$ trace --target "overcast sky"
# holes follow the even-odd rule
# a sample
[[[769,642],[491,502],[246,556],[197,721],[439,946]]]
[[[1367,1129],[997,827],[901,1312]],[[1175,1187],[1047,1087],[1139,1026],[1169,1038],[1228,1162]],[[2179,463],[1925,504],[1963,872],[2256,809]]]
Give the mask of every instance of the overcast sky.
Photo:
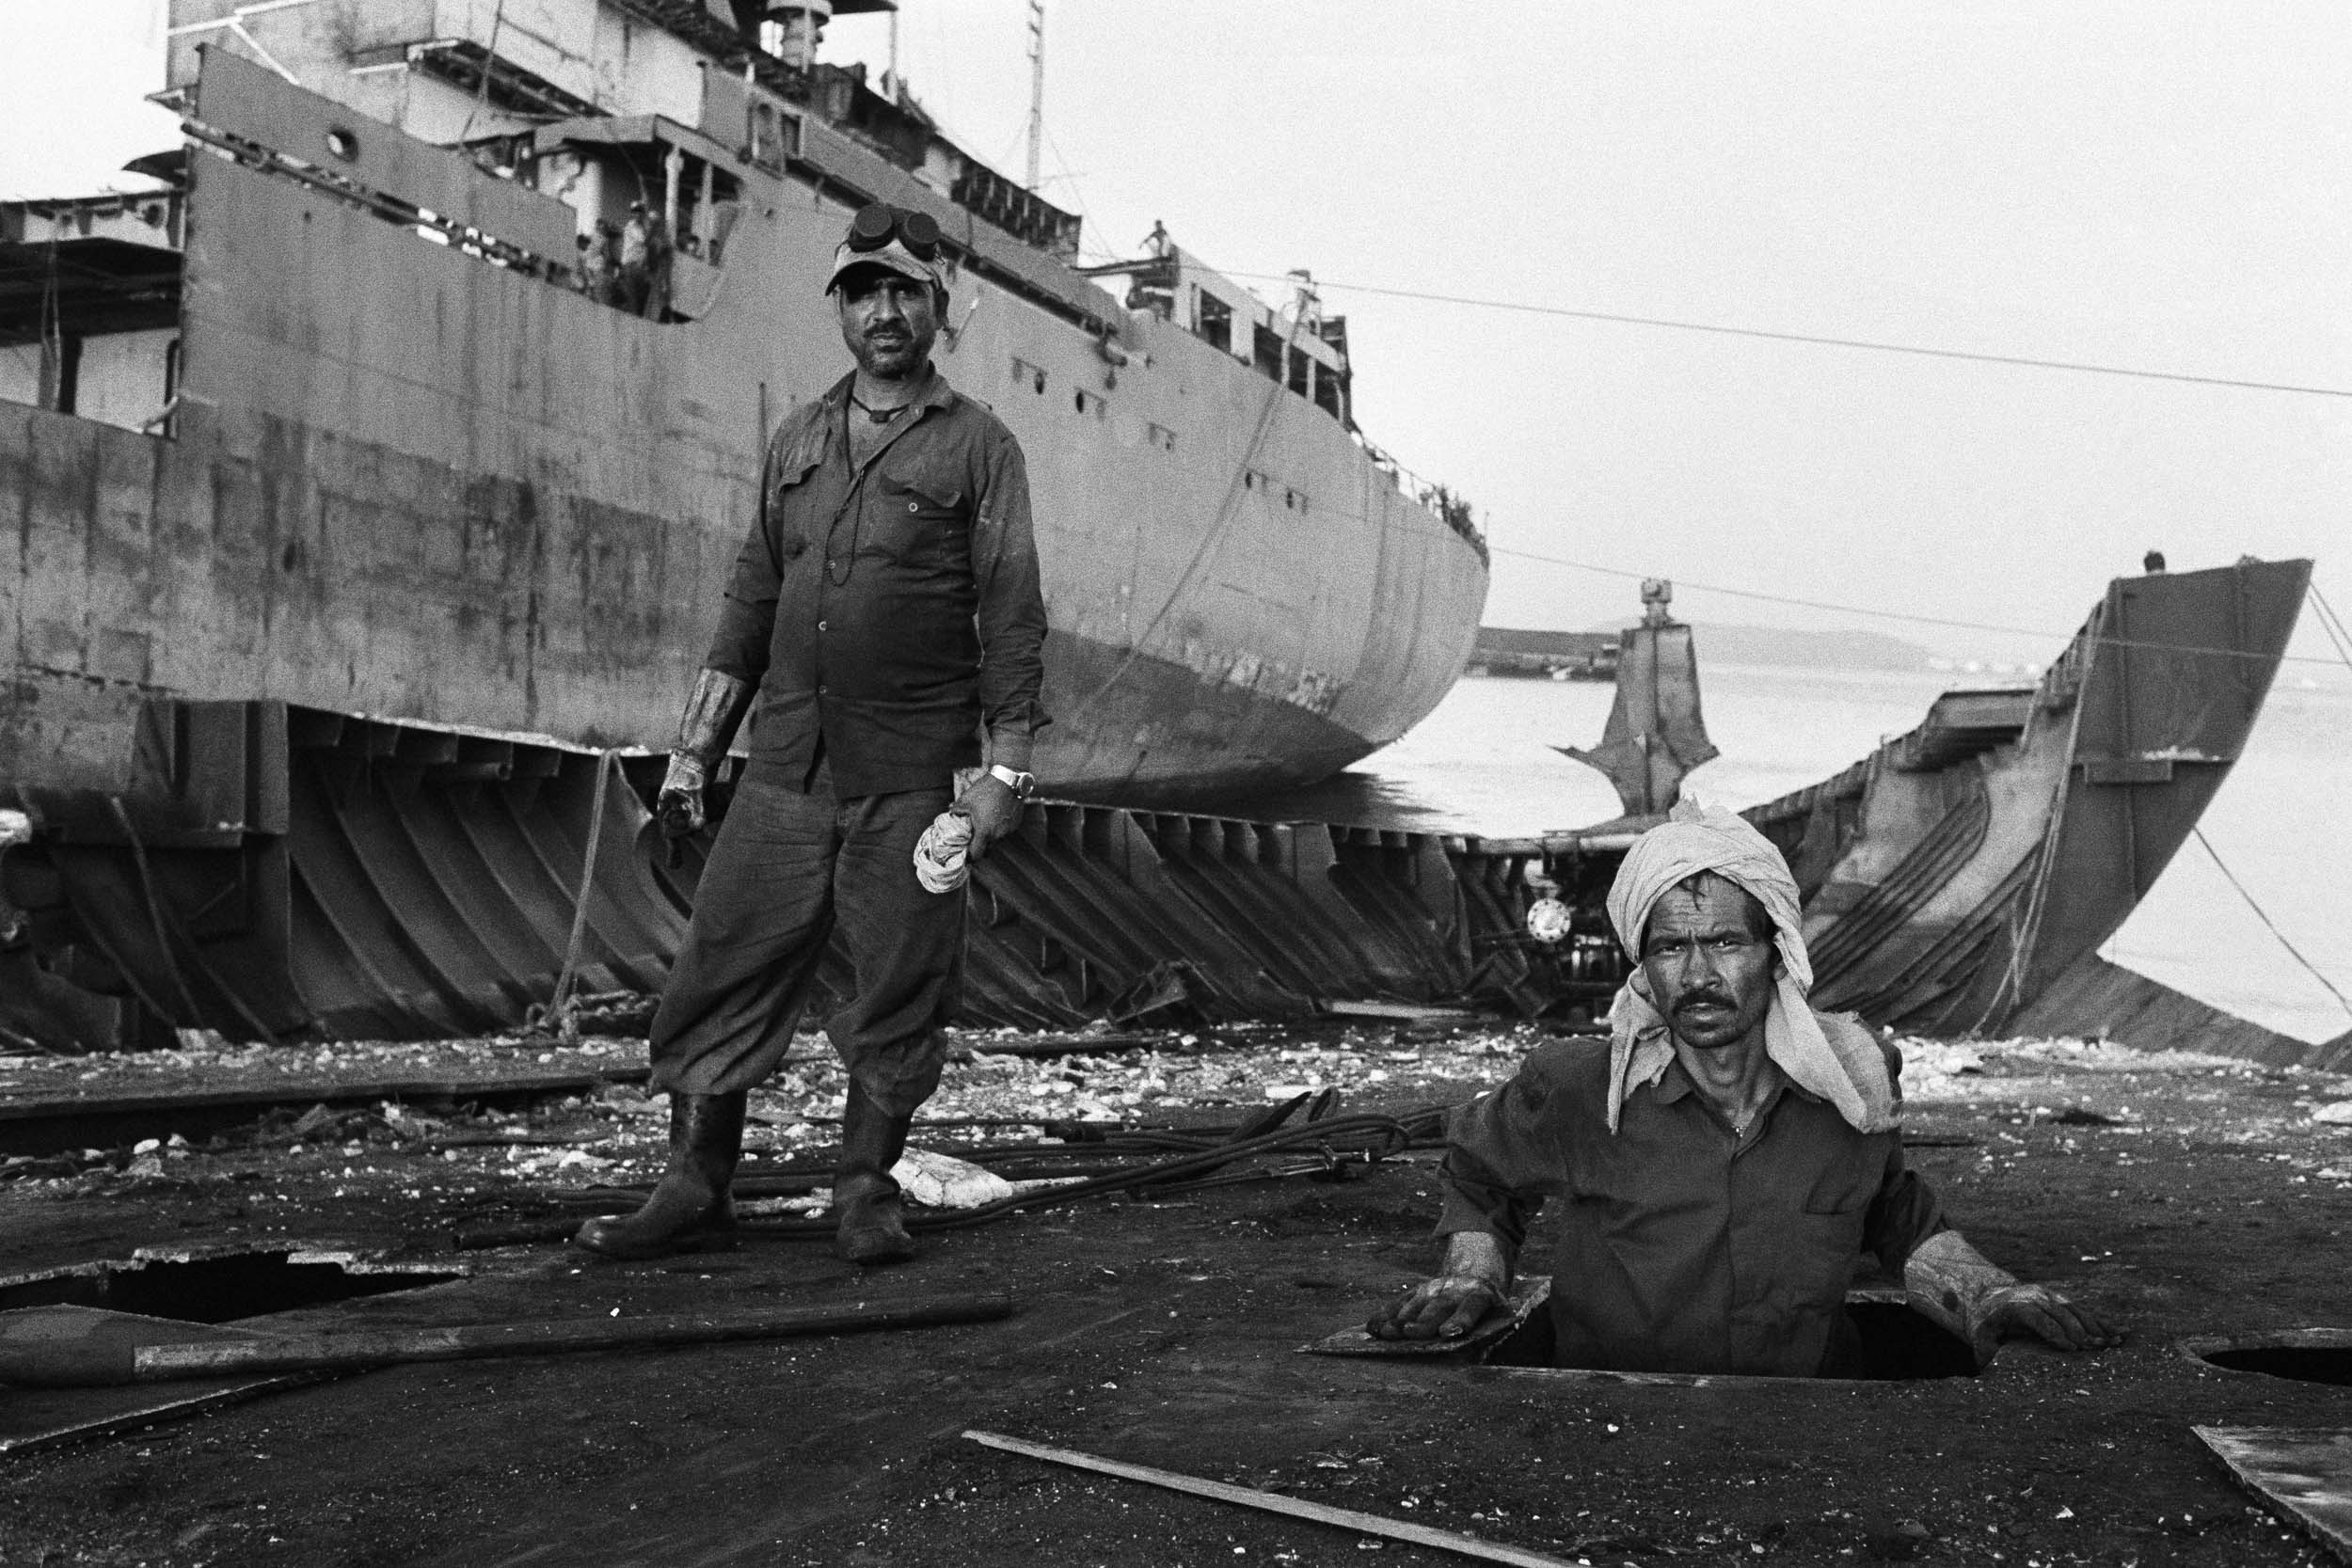
[[[2329,548],[2352,534],[2352,400],[1934,359],[1487,309],[1351,292],[1347,283],[1697,323],[2352,390],[2352,7],[2325,3],[1715,4],[1430,4],[1414,0],[1048,0],[1046,196],[1087,215],[1091,247],[1129,254],[1158,219],[1188,248],[1238,275],[1311,268],[1352,325],[1361,423],[1406,464],[1469,495],[1498,546],[1679,579],[2046,632],[2024,643],[1680,592],[1692,619],[1874,626],[1955,653],[2050,652],[2114,574],[2158,546],[2177,567],[2318,554],[2321,586],[2352,615],[2352,576]],[[170,120],[137,101],[160,84],[161,0],[0,0],[0,196],[96,188],[124,159],[173,140]],[[1018,176],[1027,103],[1025,0],[904,0],[900,57],[914,91],[970,150]],[[1489,622],[1584,627],[1634,608],[1630,583],[1498,555]],[[884,61],[886,24],[856,17],[834,24],[828,57]],[[2325,652],[2308,623],[2296,651]]]

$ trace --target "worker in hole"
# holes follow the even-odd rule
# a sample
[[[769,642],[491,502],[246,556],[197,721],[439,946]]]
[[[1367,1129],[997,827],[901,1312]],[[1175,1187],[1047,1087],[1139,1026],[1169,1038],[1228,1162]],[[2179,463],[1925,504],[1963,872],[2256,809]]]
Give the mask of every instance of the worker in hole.
[[[758,511],[734,570],[710,651],[690,697],[657,807],[665,830],[683,836],[704,826],[706,784],[757,693],[750,754],[699,882],[690,928],[651,1027],[652,1087],[671,1097],[670,1165],[647,1202],[633,1214],[590,1222],[575,1240],[596,1253],[633,1259],[728,1243],[734,1229],[729,1193],[750,1089],[771,1076],[789,1045],[830,939],[842,942],[854,979],[825,1024],[849,1077],[834,1201],[837,1252],[856,1262],[890,1261],[912,1254],[894,1178],[914,1111],[938,1086],[962,959],[964,892],[915,850],[946,815],[977,860],[1016,827],[1030,794],[1046,627],[1024,457],[1016,439],[986,408],[953,390],[929,359],[948,298],[936,228],[926,216],[875,203],[857,213],[828,277],[854,371],[783,420],[767,447]]]
[[[1388,1340],[1459,1338],[1504,1299],[1530,1218],[1546,1198],[1563,1204],[1550,1303],[1558,1364],[1617,1370],[1837,1376],[1858,1373],[1860,1345],[1843,1303],[1857,1255],[1867,1249],[1903,1275],[1912,1306],[1969,1343],[1981,1366],[2001,1338],[2026,1333],[2068,1351],[2115,1345],[2122,1337],[2094,1312],[2044,1286],[2022,1284],[1981,1257],[1946,1220],[1933,1191],[1903,1163],[1898,1052],[1850,1017],[1815,1012],[1804,999],[1812,976],[1802,935],[1798,889],[1778,848],[1740,817],[1686,803],[1634,843],[1607,899],[1611,921],[1637,968],[1613,1006],[1610,1039],[1553,1041],[1533,1053],[1513,1079],[1454,1113],[1443,1166],[1443,1272],[1372,1316],[1368,1330]]]

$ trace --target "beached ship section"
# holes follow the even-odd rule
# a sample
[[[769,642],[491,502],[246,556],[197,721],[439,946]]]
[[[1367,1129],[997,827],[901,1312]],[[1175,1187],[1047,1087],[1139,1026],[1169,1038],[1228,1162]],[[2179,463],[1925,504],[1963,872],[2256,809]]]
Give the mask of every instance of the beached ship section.
[[[1781,845],[1801,882],[1817,1005],[1916,1034],[1999,1032],[2095,954],[2147,893],[2229,773],[2263,705],[2308,586],[2311,562],[2246,561],[2229,568],[2120,579],[2037,686],[1945,692],[1920,725],[1835,778],[1744,814]]]

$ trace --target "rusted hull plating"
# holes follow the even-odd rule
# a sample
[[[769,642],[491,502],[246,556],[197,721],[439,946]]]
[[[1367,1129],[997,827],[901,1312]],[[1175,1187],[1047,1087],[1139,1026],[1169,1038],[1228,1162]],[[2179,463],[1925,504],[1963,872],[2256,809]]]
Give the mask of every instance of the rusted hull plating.
[[[36,839],[6,861],[6,895],[28,921],[29,943],[0,958],[0,1026],[56,1047],[163,1043],[173,1028],[210,1028],[234,1038],[434,1037],[509,1029],[548,998],[564,961],[596,805],[598,755],[527,741],[358,720],[279,705],[159,705],[142,719],[144,773],[130,797],[27,789]],[[971,895],[963,1020],[970,1023],[1066,1028],[1097,1018],[1190,1022],[1308,1016],[1324,997],[1450,999],[1474,993],[1533,1006],[1549,991],[1514,938],[1535,846],[1055,803],[1031,806],[1020,833],[978,867]],[[624,782],[605,792],[577,974],[581,988],[657,990],[683,936],[707,840],[692,841],[675,868],[645,808],[660,759],[617,758]],[[821,974],[829,993],[847,984],[848,965],[836,950]]]

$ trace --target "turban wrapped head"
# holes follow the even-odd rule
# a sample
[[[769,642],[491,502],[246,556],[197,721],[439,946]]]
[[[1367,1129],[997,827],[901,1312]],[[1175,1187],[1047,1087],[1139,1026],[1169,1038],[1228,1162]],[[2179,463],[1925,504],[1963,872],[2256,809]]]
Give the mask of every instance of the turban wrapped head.
[[[1615,1132],[1625,1096],[1636,1085],[1656,1081],[1673,1056],[1673,1037],[1640,966],[1641,947],[1650,915],[1667,892],[1703,872],[1722,877],[1754,896],[1772,922],[1779,966],[1764,1025],[1767,1054],[1794,1085],[1831,1102],[1850,1124],[1864,1132],[1888,1132],[1899,1124],[1899,1100],[1883,1053],[1867,1029],[1851,1019],[1815,1013],[1806,999],[1813,974],[1804,943],[1799,889],[1779,849],[1739,816],[1686,800],[1676,805],[1668,820],[1639,836],[1618,869],[1606,903],[1613,927],[1636,967],[1613,1002],[1609,1127]]]

